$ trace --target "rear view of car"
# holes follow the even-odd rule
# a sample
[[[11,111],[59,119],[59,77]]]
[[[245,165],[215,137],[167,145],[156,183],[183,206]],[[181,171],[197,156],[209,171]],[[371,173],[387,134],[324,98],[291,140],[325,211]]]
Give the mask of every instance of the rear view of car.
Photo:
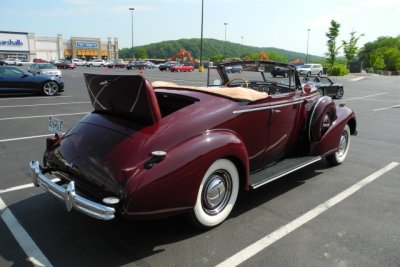
[[[297,69],[299,74],[303,76],[319,75],[317,76],[319,76],[323,74],[323,68],[321,64],[306,64]]]
[[[28,71],[33,74],[42,74],[50,76],[58,77],[62,77],[62,73],[61,70],[58,70],[57,67],[52,64],[48,63],[33,63],[30,67]]]

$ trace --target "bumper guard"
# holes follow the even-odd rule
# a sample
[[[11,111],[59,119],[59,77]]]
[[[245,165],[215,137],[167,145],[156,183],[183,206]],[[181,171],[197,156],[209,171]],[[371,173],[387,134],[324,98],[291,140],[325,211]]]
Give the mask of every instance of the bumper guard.
[[[29,166],[32,173],[33,185],[42,187],[46,191],[50,193],[57,198],[62,201],[66,203],[66,207],[69,212],[73,208],[89,216],[93,217],[97,219],[106,220],[112,220],[115,216],[115,209],[92,201],[82,197],[76,194],[75,189],[75,185],[74,181],[69,182],[66,188],[63,187],[55,183],[45,175],[42,172],[38,161],[30,161]]]

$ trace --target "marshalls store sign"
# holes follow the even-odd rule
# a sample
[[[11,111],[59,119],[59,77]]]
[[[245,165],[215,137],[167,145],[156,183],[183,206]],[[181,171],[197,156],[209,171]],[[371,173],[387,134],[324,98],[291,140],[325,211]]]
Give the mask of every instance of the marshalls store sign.
[[[0,32],[0,51],[29,51],[28,39],[28,35],[23,33],[14,33]]]

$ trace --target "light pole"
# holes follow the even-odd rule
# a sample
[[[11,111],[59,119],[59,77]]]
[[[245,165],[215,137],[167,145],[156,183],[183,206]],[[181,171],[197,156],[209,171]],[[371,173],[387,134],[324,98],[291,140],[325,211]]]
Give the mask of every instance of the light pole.
[[[241,36],[241,55],[240,56],[244,55],[243,54],[243,38],[245,37]]]
[[[133,24],[133,11],[136,9],[132,8],[129,8],[129,9],[131,12],[131,41],[132,57],[132,63],[134,59],[134,53],[133,49],[134,45],[134,39]]]
[[[304,63],[308,63],[309,55],[308,56],[309,52],[308,54],[309,48],[309,37],[310,29],[307,29],[307,33],[308,31],[307,36],[307,45],[306,58],[306,62]]]
[[[202,72],[203,70],[202,54],[203,52],[203,16],[204,4],[204,0],[202,0],[201,17],[201,32],[200,49],[200,59],[199,68],[199,72]]]
[[[224,56],[223,54],[225,60],[226,52],[226,31],[228,23],[224,23],[225,29],[225,34],[224,49]]]

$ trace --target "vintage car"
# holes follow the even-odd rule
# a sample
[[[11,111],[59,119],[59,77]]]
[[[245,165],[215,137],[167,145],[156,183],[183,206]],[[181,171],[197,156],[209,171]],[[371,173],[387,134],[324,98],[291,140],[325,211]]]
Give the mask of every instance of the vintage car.
[[[319,76],[321,77],[304,77],[302,80],[303,83],[306,83],[314,85],[317,89],[320,95],[322,96],[326,95],[336,99],[340,99],[343,97],[344,93],[344,89],[343,85],[338,83],[334,83],[329,77],[323,76]]]
[[[43,188],[64,202],[68,211],[74,209],[98,219],[109,220],[119,215],[135,219],[152,218],[186,213],[195,225],[205,229],[217,226],[227,218],[234,207],[239,190],[252,190],[325,158],[332,165],[339,165],[346,159],[350,145],[350,136],[357,134],[355,112],[341,104],[337,107],[330,97],[321,96],[309,86],[302,87],[299,77],[294,66],[266,61],[246,61],[240,63],[244,70],[240,73],[226,73],[225,68],[239,63],[223,64],[208,70],[208,87],[186,86],[168,82],[150,82],[140,75],[112,75],[84,74],[85,81],[94,110],[64,134],[59,121],[51,122],[56,134],[46,140],[46,147],[42,165],[37,161],[29,162],[34,184]],[[274,78],[269,74],[274,64],[290,69],[287,78]],[[59,178],[60,182],[54,183],[51,178]]]

